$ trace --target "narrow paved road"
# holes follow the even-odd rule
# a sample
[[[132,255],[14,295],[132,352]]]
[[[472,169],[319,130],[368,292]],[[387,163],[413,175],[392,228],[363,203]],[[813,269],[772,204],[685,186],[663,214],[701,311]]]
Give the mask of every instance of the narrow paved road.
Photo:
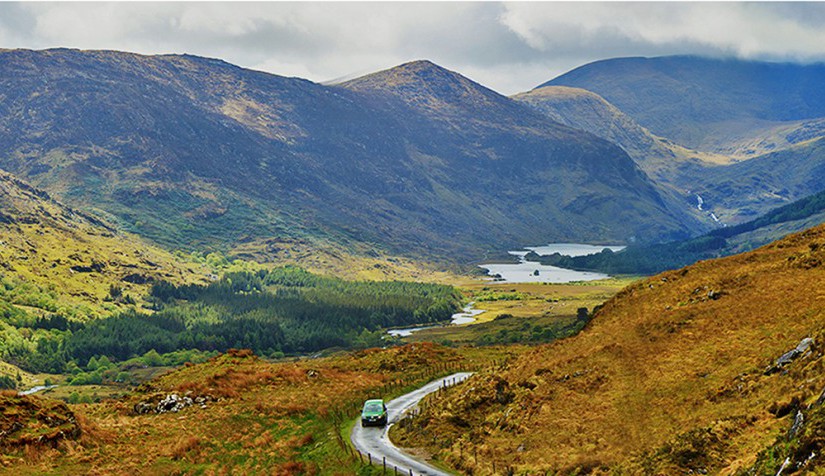
[[[434,381],[414,391],[401,396],[386,403],[388,414],[388,424],[385,428],[375,427],[362,428],[359,421],[353,429],[351,436],[351,440],[355,447],[364,454],[365,458],[370,454],[374,463],[383,464],[383,458],[386,458],[388,474],[392,475],[396,467],[398,474],[406,475],[449,476],[451,475],[424,462],[416,460],[393,445],[390,441],[388,436],[389,428],[403,417],[406,412],[415,407],[423,397],[438,390],[446,381],[450,385],[464,380],[470,376],[472,372],[461,372]]]

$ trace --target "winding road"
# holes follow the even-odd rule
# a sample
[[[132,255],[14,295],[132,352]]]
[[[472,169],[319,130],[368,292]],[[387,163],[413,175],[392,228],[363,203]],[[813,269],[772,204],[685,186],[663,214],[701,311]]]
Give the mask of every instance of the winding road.
[[[452,476],[446,472],[414,458],[393,445],[388,436],[390,427],[402,418],[406,412],[415,407],[422,398],[428,394],[436,391],[447,382],[451,386],[454,380],[457,383],[464,380],[470,376],[472,372],[459,372],[431,382],[416,390],[401,396],[386,403],[388,414],[388,424],[385,428],[377,427],[362,427],[359,421],[353,429],[351,436],[351,440],[354,445],[364,456],[371,455],[373,462],[382,465],[385,457],[389,475],[395,470],[399,474],[407,475]]]

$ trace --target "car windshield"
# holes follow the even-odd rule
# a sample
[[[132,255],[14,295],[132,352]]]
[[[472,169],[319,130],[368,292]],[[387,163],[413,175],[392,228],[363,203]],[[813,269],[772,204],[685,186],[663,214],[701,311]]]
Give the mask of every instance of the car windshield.
[[[380,412],[383,410],[381,404],[376,402],[371,402],[366,404],[364,408],[364,412]]]

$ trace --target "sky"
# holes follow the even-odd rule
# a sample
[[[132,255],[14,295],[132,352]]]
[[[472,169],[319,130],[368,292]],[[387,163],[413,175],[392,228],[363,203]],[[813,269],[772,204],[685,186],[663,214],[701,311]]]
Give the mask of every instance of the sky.
[[[825,61],[825,3],[663,2],[432,2],[414,3],[392,2],[255,2],[162,2],[94,3],[0,2],[0,48],[42,49],[56,47],[120,50],[146,54],[191,54],[221,59],[246,68],[323,82],[365,74],[425,58],[507,95],[527,90],[585,63],[614,57],[689,54],[774,61],[811,62]]]

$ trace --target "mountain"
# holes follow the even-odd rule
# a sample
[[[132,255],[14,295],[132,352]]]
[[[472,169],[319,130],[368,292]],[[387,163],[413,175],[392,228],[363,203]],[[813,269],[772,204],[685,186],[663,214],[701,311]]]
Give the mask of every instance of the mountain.
[[[263,241],[317,240],[426,256],[477,257],[488,251],[550,240],[650,240],[687,235],[703,227],[681,207],[665,199],[622,150],[589,134],[561,126],[518,103],[429,62],[415,62],[333,87],[242,69],[221,61],[190,56],[147,56],[107,51],[58,50],[40,51],[14,50],[0,52],[0,81],[5,99],[0,107],[0,166],[43,188],[73,206],[94,212],[127,229],[171,248],[264,248]]]
[[[825,189],[825,136],[794,145],[785,149],[724,167],[707,170],[695,176],[694,189],[714,210],[720,218],[729,223],[739,223],[752,219],[765,213],[771,209],[819,192]]]
[[[512,96],[513,99],[528,105],[555,121],[593,134],[620,146],[659,186],[673,196],[673,200],[692,210],[695,216],[711,225],[716,225],[716,221],[708,211],[692,206],[695,200],[696,177],[709,173],[712,167],[732,163],[728,157],[688,149],[663,138],[654,135],[640,125],[636,121],[600,96],[587,90],[562,86],[546,86]]]
[[[582,88],[598,94],[629,115],[655,134],[696,150],[740,156],[744,158],[760,155],[786,143],[793,143],[796,137],[813,134],[822,135],[823,129],[820,119],[825,117],[825,94],[820,86],[825,78],[825,64],[808,65],[678,56],[651,58],[619,58],[595,62],[582,66],[539,86],[565,86]]]
[[[702,165],[717,165],[731,162],[727,157],[690,150],[680,146],[664,138],[656,136],[640,125],[632,118],[597,94],[583,89],[563,86],[544,86],[511,97],[516,100],[532,107],[555,121],[568,126],[586,131],[618,145],[630,155],[648,175],[655,179],[672,181],[679,176],[679,169],[687,162],[692,162]]]
[[[633,209],[631,193],[646,203],[653,199],[659,208],[684,218],[685,211],[655,188],[624,153],[610,144],[557,123],[523,105],[479,85],[458,74],[439,67],[427,61],[418,61],[343,83],[341,87],[358,92],[368,101],[392,115],[405,118],[405,125],[417,137],[428,137],[420,149],[437,147],[451,152],[436,154],[446,157],[470,156],[453,166],[443,160],[434,160],[432,152],[424,151],[426,166],[441,168],[440,175],[451,180],[450,191],[462,190],[469,183],[485,192],[473,198],[479,213],[489,216],[497,201],[514,199],[519,206],[510,208],[507,215],[518,220],[508,224],[508,230],[524,237],[535,236],[536,224],[541,230],[555,220],[559,231],[567,229],[578,221],[571,215],[584,214],[594,223],[603,222],[608,214],[628,212]],[[629,187],[613,196],[616,201],[608,206],[607,198],[623,181]],[[589,177],[584,181],[579,168],[587,169]],[[695,220],[682,218],[685,222],[697,227]],[[485,233],[499,233],[498,226]],[[588,196],[572,198],[580,192]],[[452,170],[464,170],[460,175]]]
[[[496,466],[518,473],[605,474],[776,474],[787,457],[787,467],[808,473],[822,471],[821,451],[825,447],[821,435],[825,417],[822,343],[825,339],[821,284],[825,276],[825,226],[819,226],[748,253],[700,263],[634,283],[607,302],[579,335],[534,349],[499,368],[477,373],[464,387],[435,396],[415,422],[395,431],[407,447],[420,445],[453,468],[469,473]]]

